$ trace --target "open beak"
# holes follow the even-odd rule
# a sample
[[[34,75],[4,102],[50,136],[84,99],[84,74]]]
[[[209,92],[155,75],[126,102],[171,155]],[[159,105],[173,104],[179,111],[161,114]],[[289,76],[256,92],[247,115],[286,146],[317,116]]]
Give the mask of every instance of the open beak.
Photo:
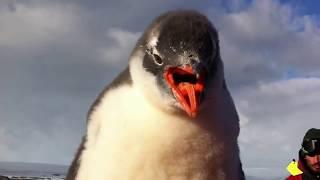
[[[191,66],[187,65],[187,66],[180,68],[182,67],[171,67],[165,71],[164,76],[164,77],[172,91],[175,97],[182,107],[185,112],[192,118],[195,118],[197,114],[199,107],[201,95],[203,93],[204,89],[205,74],[204,72],[196,73],[198,74],[193,73],[193,70]]]

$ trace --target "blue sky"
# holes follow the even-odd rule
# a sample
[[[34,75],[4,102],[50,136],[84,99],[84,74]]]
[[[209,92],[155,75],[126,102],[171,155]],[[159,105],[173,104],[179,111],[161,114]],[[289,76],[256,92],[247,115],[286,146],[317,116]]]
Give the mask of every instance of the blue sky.
[[[320,11],[319,6],[320,8],[320,2],[316,0],[305,1],[303,0],[281,0],[280,2],[283,4],[288,4],[293,7],[299,9],[298,12],[299,14],[306,15],[314,15],[319,16]]]
[[[0,2],[0,85],[0,161],[18,161],[69,164],[85,130],[85,117],[90,105],[101,90],[126,66],[129,55],[137,39],[146,26],[159,14],[166,11],[179,8],[195,9],[208,16],[219,32],[222,58],[225,66],[225,73],[229,87],[241,118],[241,131],[239,139],[242,160],[248,174],[268,174],[281,175],[286,174],[285,167],[290,160],[296,157],[299,146],[304,133],[310,127],[320,127],[319,114],[320,100],[320,20],[320,2],[316,0],[308,1],[270,1],[254,0],[250,1],[230,0],[199,1],[157,0],[151,2],[147,0],[114,0],[89,2],[84,0],[70,1],[5,0]]]

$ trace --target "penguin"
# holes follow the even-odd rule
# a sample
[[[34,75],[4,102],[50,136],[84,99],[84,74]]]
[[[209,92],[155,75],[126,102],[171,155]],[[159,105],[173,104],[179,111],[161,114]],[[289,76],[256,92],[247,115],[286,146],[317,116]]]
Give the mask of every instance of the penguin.
[[[205,15],[193,10],[173,10],[165,13],[156,18],[143,33],[133,50],[129,59],[128,65],[102,92],[90,108],[87,119],[87,130],[67,174],[66,180],[206,180],[240,180],[245,179],[242,168],[237,140],[240,131],[238,115],[224,78],[223,65],[220,55],[218,32]]]

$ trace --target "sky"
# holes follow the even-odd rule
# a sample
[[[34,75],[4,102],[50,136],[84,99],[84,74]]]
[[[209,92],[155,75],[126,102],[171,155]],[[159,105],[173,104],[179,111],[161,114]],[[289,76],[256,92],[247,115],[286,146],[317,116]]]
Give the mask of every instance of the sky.
[[[176,9],[194,9],[206,15],[218,30],[220,38],[221,54],[225,67],[226,80],[235,102],[240,118],[241,130],[239,140],[243,165],[247,173],[251,175],[263,174],[274,175],[287,174],[285,169],[293,157],[297,159],[297,153],[303,136],[308,128],[320,128],[320,59],[320,3],[316,0],[305,1],[301,0],[213,0],[209,1],[147,0],[116,0],[100,1],[72,0],[68,1],[58,0],[0,0],[0,157],[0,161],[38,162],[69,165],[85,131],[86,114],[91,104],[99,93],[120,71],[126,67],[129,55],[137,39],[152,20],[163,12]]]

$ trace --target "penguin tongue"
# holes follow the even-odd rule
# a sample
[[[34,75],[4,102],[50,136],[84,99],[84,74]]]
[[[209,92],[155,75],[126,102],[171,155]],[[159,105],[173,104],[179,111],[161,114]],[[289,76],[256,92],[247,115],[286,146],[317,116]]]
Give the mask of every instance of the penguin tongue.
[[[198,104],[198,98],[197,98],[194,85],[193,85],[189,83],[179,83],[177,87],[172,89],[175,96],[184,109],[190,117],[195,117],[197,112]]]
[[[200,96],[204,89],[204,84],[203,77],[201,74],[198,78],[195,74],[192,73],[192,68],[189,66],[187,66],[183,68],[176,68],[178,67],[170,68],[166,71],[164,75],[167,82],[177,100],[188,115],[193,118],[197,115],[198,108],[199,106]]]

